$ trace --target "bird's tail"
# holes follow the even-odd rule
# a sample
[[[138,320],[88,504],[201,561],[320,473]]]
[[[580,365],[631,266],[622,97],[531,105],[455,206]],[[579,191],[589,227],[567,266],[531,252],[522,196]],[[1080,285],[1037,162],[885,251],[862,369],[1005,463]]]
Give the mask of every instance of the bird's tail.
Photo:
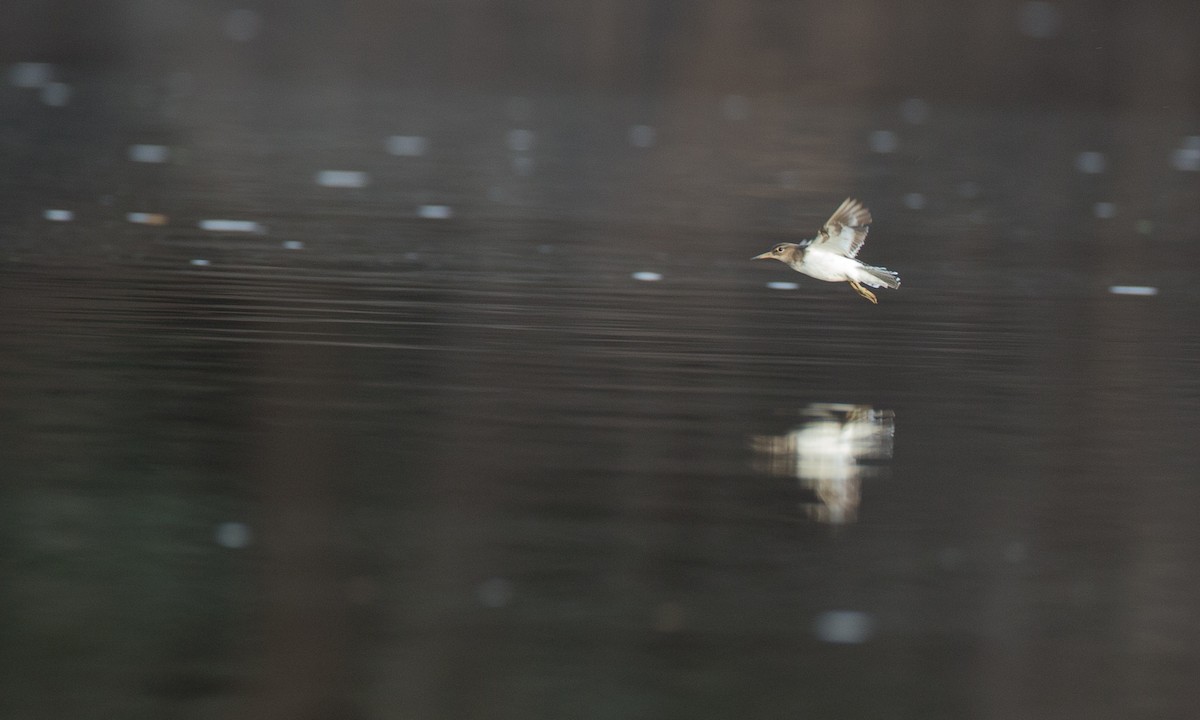
[[[901,282],[898,274],[885,268],[881,267],[863,266],[861,269],[867,277],[861,278],[860,281],[872,287],[884,287],[892,289],[896,289],[900,287]]]

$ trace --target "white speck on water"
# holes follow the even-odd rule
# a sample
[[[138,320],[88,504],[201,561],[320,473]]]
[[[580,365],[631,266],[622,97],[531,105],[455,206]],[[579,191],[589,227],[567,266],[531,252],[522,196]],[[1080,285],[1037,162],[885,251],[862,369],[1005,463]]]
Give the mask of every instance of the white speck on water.
[[[257,36],[261,28],[262,22],[261,16],[254,10],[242,8],[232,10],[227,14],[224,28],[226,36],[237,42],[248,42]]]
[[[771,281],[773,282],[768,282],[766,286],[771,289],[778,290],[795,290],[800,287],[798,283],[787,281]]]
[[[1024,2],[1019,11],[1019,26],[1022,33],[1028,37],[1040,40],[1051,39],[1058,34],[1061,24],[1061,10],[1053,3],[1040,0]]]
[[[1177,149],[1172,152],[1171,163],[1175,169],[1185,172],[1196,172],[1200,171],[1200,148],[1189,147],[1185,146]]]
[[[322,170],[316,174],[315,179],[316,184],[326,187],[347,188],[363,188],[369,183],[369,177],[367,173],[360,171],[338,170]]]
[[[1150,286],[1113,285],[1109,289],[1109,293],[1117,295],[1148,296],[1154,296],[1158,294],[1158,288]]]
[[[898,138],[894,132],[887,130],[877,130],[870,133],[868,139],[868,143],[871,151],[882,154],[889,154],[895,152],[898,148]]]
[[[23,88],[41,88],[50,82],[53,72],[53,66],[47,63],[29,62],[18,62],[11,67],[9,73],[9,80],[12,85]]]
[[[749,115],[749,102],[745,96],[735,94],[731,94],[724,97],[721,103],[721,111],[723,116],[728,120],[737,121],[746,119]]]
[[[631,277],[636,280],[646,282],[655,282],[663,279],[663,275],[659,273],[650,271],[640,271],[632,273]]]
[[[534,167],[534,163],[533,159],[526,156],[519,156],[512,159],[512,168],[514,173],[520,176],[525,177],[529,176],[533,173]]]
[[[839,610],[820,613],[814,620],[813,631],[818,640],[825,642],[839,644],[860,644],[866,642],[874,633],[874,619],[870,614],[859,611]]]
[[[129,147],[128,152],[128,156],[131,161],[145,163],[163,163],[168,160],[170,153],[169,148],[163,145],[151,144],[136,144]]]
[[[289,250],[302,250],[305,246],[304,242],[296,240],[287,240],[282,243],[283,248]]]
[[[230,232],[253,233],[261,234],[265,232],[265,227],[254,221],[219,219],[207,219],[199,221],[198,226],[203,230],[215,232]]]
[[[210,261],[206,259],[197,258],[191,260],[190,263],[191,265],[199,267],[206,267],[210,265]]]
[[[126,215],[127,221],[134,224],[155,225],[165,225],[168,221],[167,216],[159,213],[135,212],[131,212]]]
[[[976,199],[980,194],[981,190],[979,185],[972,181],[964,181],[958,184],[957,191],[959,196],[964,199]]]
[[[1116,206],[1110,202],[1096,202],[1093,208],[1093,213],[1096,218],[1101,219],[1110,219],[1116,216]]]
[[[918,98],[910,98],[905,100],[901,103],[900,110],[901,117],[910,124],[915,125],[919,125],[923,124],[928,120],[929,114],[929,106],[927,102]]]
[[[656,131],[653,127],[646,125],[636,125],[630,128],[629,135],[629,141],[633,146],[641,148],[648,148],[652,146],[656,143]]]
[[[244,523],[231,521],[218,524],[215,529],[214,535],[216,543],[222,547],[230,549],[242,549],[248,547],[253,539],[253,535],[248,525]]]
[[[1079,172],[1087,174],[1099,174],[1105,171],[1107,163],[1106,157],[1103,153],[1096,151],[1083,151],[1077,157],[1075,163],[1076,168]]]
[[[427,154],[429,143],[426,137],[416,136],[395,135],[388,138],[386,144],[387,150],[391,155],[406,157],[418,157]]]
[[[71,222],[74,218],[74,214],[72,210],[58,209],[46,209],[43,214],[45,220],[59,222]]]
[[[536,136],[532,131],[525,129],[514,129],[509,131],[506,139],[507,145],[512,152],[528,152],[534,147]]]
[[[43,86],[40,92],[41,101],[48,106],[57,107],[62,107],[69,103],[73,91],[71,86],[65,83],[57,82],[51,82]]]
[[[905,195],[903,199],[904,205],[911,210],[921,210],[925,208],[927,203],[926,197],[923,193],[913,192]]]
[[[483,581],[477,589],[477,598],[481,605],[490,608],[501,608],[510,604],[514,595],[514,588],[512,583],[507,579],[496,577]]]
[[[449,206],[443,205],[421,205],[418,209],[418,216],[422,218],[431,219],[449,219],[453,215],[452,210]]]
[[[1135,227],[1136,232],[1143,235],[1150,235],[1154,230],[1154,223],[1147,219],[1141,219],[1136,222]]]

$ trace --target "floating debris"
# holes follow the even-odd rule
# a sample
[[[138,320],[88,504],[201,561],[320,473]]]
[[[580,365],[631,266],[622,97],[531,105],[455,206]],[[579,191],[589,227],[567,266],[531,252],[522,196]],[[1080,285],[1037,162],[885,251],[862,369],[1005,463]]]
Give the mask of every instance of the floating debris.
[[[22,88],[42,88],[50,82],[53,74],[53,66],[47,63],[29,62],[21,62],[13,65],[9,72],[9,80],[12,85]]]
[[[453,213],[451,207],[444,205],[421,205],[418,209],[418,216],[422,218],[431,219],[448,219],[452,217]]]
[[[128,222],[136,224],[153,225],[158,226],[167,224],[168,218],[166,215],[157,213],[135,212],[127,213],[126,218]]]
[[[1106,156],[1102,153],[1097,151],[1083,151],[1077,157],[1075,163],[1076,169],[1080,172],[1086,174],[1098,174],[1102,173],[1106,170],[1107,162]]]
[[[397,135],[388,137],[386,145],[389,153],[396,156],[409,157],[417,157],[425,155],[428,151],[429,143],[426,137],[418,136],[408,136]]]
[[[137,144],[129,147],[128,152],[128,156],[131,161],[145,163],[164,163],[169,159],[170,152],[168,146],[153,144]]]
[[[253,540],[253,535],[248,525],[241,522],[225,522],[217,525],[214,535],[215,540],[219,546],[231,549],[241,549],[249,546]]]
[[[1171,164],[1178,170],[1185,172],[1200,172],[1200,136],[1187,136],[1181,146],[1172,152]]]
[[[206,267],[210,265],[210,260],[204,259],[196,258],[198,259],[192,259],[190,262],[191,265],[201,267]]]
[[[1109,288],[1109,293],[1119,295],[1146,296],[1154,296],[1158,294],[1158,288],[1151,286],[1142,286],[1114,285]]]
[[[840,610],[821,613],[816,616],[813,625],[814,635],[823,642],[838,644],[860,644],[866,642],[874,633],[874,619],[870,614],[859,611]]]
[[[207,219],[199,222],[199,226],[202,230],[217,232],[234,232],[262,234],[266,232],[266,228],[258,223],[253,221],[221,219]]]
[[[283,248],[289,250],[299,250],[304,249],[305,245],[302,241],[294,240],[287,240],[282,243]]]
[[[653,282],[663,280],[663,275],[659,273],[650,271],[639,271],[632,273],[631,277],[636,280],[646,282]]]
[[[337,170],[324,170],[317,173],[315,180],[316,184],[326,187],[351,188],[361,188],[367,186],[369,179],[367,173],[359,171]]]
[[[766,284],[767,288],[778,290],[795,290],[800,288],[798,283],[786,281],[771,281]]]
[[[58,209],[46,209],[43,214],[45,220],[57,222],[71,222],[74,218],[74,214],[72,210]]]

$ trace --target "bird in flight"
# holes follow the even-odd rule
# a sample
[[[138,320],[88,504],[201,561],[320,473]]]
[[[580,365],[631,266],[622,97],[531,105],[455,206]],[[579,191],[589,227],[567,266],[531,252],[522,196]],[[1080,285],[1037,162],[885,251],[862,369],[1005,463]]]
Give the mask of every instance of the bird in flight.
[[[866,239],[872,218],[868,209],[855,199],[847,198],[826,222],[815,238],[801,243],[782,243],[752,259],[775,259],[802,273],[827,282],[848,282],[857,293],[874,304],[878,303],[877,296],[865,287],[897,289],[900,285],[900,278],[896,273],[881,267],[868,266],[855,258]]]

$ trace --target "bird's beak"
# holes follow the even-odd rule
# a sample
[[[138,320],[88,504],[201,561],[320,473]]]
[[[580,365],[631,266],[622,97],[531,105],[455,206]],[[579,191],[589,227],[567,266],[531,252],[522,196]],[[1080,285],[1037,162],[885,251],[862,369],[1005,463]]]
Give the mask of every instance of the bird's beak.
[[[769,251],[758,255],[751,258],[752,260],[767,259],[771,259],[771,252]]]

